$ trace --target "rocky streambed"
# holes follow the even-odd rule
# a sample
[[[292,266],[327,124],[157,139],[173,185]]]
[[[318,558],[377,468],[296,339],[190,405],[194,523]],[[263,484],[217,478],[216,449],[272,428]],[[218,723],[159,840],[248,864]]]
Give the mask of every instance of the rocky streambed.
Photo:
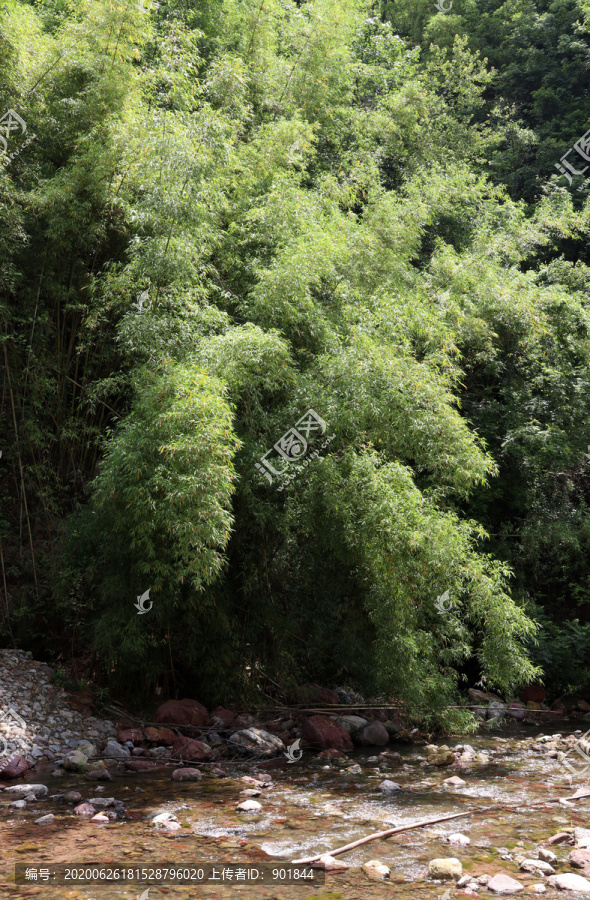
[[[107,898],[209,897],[224,900],[240,893],[258,900],[351,900],[384,897],[444,898],[543,893],[552,900],[570,893],[590,899],[590,759],[590,745],[572,722],[553,723],[551,728],[513,723],[509,730],[434,742],[383,723],[388,744],[364,744],[355,737],[360,729],[383,741],[383,732],[364,718],[319,716],[312,726],[348,745],[316,751],[306,746],[306,721],[240,719],[223,710],[199,712],[200,703],[186,701],[186,726],[159,721],[149,725],[72,718],[71,737],[44,725],[41,714],[49,710],[55,722],[65,698],[43,689],[39,672],[32,694],[10,692],[16,715],[22,716],[26,696],[29,714],[24,735],[6,731],[8,759],[19,755],[31,768],[0,782],[0,897]],[[32,883],[14,884],[14,863],[45,870],[59,864],[145,867],[164,862],[174,865],[283,863],[319,855],[327,871],[325,886],[224,884],[200,886],[169,883],[149,886],[145,884],[87,885]],[[460,813],[465,815],[365,844],[331,858],[330,851],[371,834]],[[179,707],[162,705],[158,718],[179,717]],[[300,731],[302,753],[283,749]],[[23,669],[39,666],[19,656]],[[42,752],[33,756],[33,743]]]

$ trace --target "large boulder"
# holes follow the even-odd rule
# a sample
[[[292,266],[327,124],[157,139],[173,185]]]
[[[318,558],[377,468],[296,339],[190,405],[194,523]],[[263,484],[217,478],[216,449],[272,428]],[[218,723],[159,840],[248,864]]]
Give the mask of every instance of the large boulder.
[[[155,713],[155,721],[159,723],[181,725],[192,725],[197,726],[206,725],[209,720],[209,715],[206,708],[196,700],[188,699],[181,700],[169,700],[160,706]]]
[[[520,695],[521,699],[526,703],[531,702],[543,702],[546,698],[546,690],[540,685],[530,685],[523,690]]]
[[[14,753],[0,761],[0,778],[5,779],[21,777],[30,767],[29,763],[24,757],[17,753]]]
[[[285,745],[278,737],[268,732],[261,729],[253,727],[234,732],[229,739],[232,744],[245,751],[259,755],[266,756],[272,756],[285,752]]]
[[[493,701],[497,701],[503,703],[500,697],[492,693],[481,691],[477,689],[471,688],[467,690],[469,697],[477,703],[483,702],[487,704]]]
[[[336,692],[313,683],[298,686],[291,691],[289,696],[290,702],[295,704],[336,705],[340,705],[340,698]]]
[[[338,725],[345,729],[350,736],[363,727],[368,723],[368,719],[354,715],[345,715],[343,716],[334,716],[330,717]]]
[[[371,720],[354,734],[354,741],[362,746],[383,746],[389,743],[389,735],[383,724],[375,720]]]
[[[490,881],[487,884],[487,889],[495,893],[504,894],[511,894],[524,890],[524,885],[507,875],[499,873],[492,877]]]
[[[352,750],[353,746],[352,741],[348,733],[343,727],[338,725],[325,716],[319,715],[313,715],[305,720],[302,730],[302,736],[310,745],[324,749],[334,748],[335,749]]]
[[[462,875],[462,864],[457,858],[438,858],[430,861],[428,871],[430,877],[435,879],[446,880],[458,880]]]
[[[163,726],[161,727],[156,727],[150,726],[143,729],[146,740],[152,743],[164,745],[173,745],[177,736],[172,730]]]
[[[172,753],[174,757],[188,761],[199,762],[213,759],[213,753],[210,746],[198,740],[188,738],[185,736],[180,736],[175,741],[172,748]]]
[[[117,731],[117,740],[120,744],[124,744],[129,741],[134,744],[140,744],[145,738],[144,731],[140,728],[125,728]]]
[[[574,867],[586,870],[590,872],[590,850],[586,849],[573,849],[569,856],[569,862]]]
[[[580,875],[569,873],[551,875],[547,880],[550,885],[561,890],[580,892],[590,892],[590,881]]]
[[[235,713],[220,706],[211,711],[211,720],[215,719],[219,721],[224,728],[230,728],[236,717]]]

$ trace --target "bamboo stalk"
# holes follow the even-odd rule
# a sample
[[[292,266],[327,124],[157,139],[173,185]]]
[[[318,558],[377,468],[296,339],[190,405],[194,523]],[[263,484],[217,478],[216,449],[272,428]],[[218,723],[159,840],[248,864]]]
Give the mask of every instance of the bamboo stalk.
[[[470,811],[458,813],[432,819],[426,820],[410,825],[402,826],[371,834],[334,850],[321,853],[311,857],[292,861],[291,865],[303,865],[318,861],[320,857],[329,853],[330,856],[335,856],[343,853],[374,840],[383,839],[398,833],[437,823],[471,815],[482,811],[480,810],[470,810]]]

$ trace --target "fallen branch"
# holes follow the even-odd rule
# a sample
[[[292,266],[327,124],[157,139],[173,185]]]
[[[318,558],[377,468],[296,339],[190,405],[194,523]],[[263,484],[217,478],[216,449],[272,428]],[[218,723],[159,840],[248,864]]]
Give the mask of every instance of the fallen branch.
[[[424,821],[410,825],[402,826],[384,831],[371,834],[337,849],[306,858],[292,861],[291,865],[302,865],[311,863],[318,860],[327,853],[331,856],[335,856],[353,849],[359,846],[374,840],[384,839],[398,833],[437,823],[471,815],[482,811],[480,810],[470,810],[470,811],[453,814]]]

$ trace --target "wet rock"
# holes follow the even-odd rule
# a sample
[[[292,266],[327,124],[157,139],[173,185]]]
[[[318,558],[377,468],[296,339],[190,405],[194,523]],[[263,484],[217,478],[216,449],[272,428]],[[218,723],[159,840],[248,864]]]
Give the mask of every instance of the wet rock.
[[[358,764],[354,764],[344,769],[344,774],[354,774],[352,775],[362,774],[362,767]]]
[[[55,820],[55,814],[49,813],[35,820],[35,825],[47,825],[53,823]]]
[[[252,798],[256,797],[261,796],[262,792],[261,789],[250,788],[240,791],[240,796],[247,798]]]
[[[378,860],[371,860],[362,865],[362,870],[370,879],[382,881],[390,876],[390,868]]]
[[[352,750],[353,746],[351,739],[347,731],[341,726],[324,716],[318,715],[313,715],[305,720],[302,731],[303,737],[307,742],[313,746],[323,749],[333,748],[337,749]]]
[[[511,702],[506,710],[506,716],[516,720],[524,720],[526,713],[524,707],[524,705],[517,702]]]
[[[574,844],[574,837],[572,834],[564,832],[559,832],[554,835],[548,839],[547,843],[551,845],[558,844]]]
[[[211,713],[211,720],[216,719],[218,721],[213,724],[221,723],[224,728],[230,728],[236,717],[235,713],[220,706],[217,706]]]
[[[145,736],[143,730],[140,728],[127,728],[117,731],[117,740],[121,745],[131,741],[132,744],[138,744],[145,740]]]
[[[98,797],[94,797],[86,801],[87,804],[91,804],[95,809],[103,809],[115,806],[117,802],[114,797],[106,798]]]
[[[571,873],[565,873],[563,874],[553,875],[548,878],[548,883],[552,886],[560,890],[586,892],[590,891],[590,882],[582,876]]]
[[[402,790],[401,785],[395,782],[385,779],[379,786],[379,790],[388,793],[393,793]]]
[[[86,766],[88,762],[88,757],[82,752],[78,750],[73,750],[67,753],[66,753],[63,759],[63,766],[66,771],[82,771]]]
[[[462,875],[462,864],[457,858],[438,858],[430,861],[428,869],[428,873],[431,878],[443,880],[458,880]]]
[[[332,719],[335,723],[346,730],[350,736],[365,726],[369,721],[365,718],[354,715],[342,715],[340,716],[333,716]]]
[[[102,754],[103,758],[127,759],[131,756],[129,748],[123,746],[114,740],[109,740],[104,749]]]
[[[101,780],[108,781],[112,780],[112,776],[107,767],[101,767],[96,769],[89,772],[85,773],[85,778],[92,780]]]
[[[495,893],[506,894],[512,894],[524,890],[524,886],[519,882],[507,875],[499,873],[494,875],[487,884],[487,889]]]
[[[342,861],[337,859],[326,853],[322,855],[314,865],[315,866],[323,868],[327,871],[343,871],[349,868],[347,864]]]
[[[17,753],[13,753],[8,757],[0,761],[0,779],[6,779],[17,778],[24,774],[30,768],[30,764],[24,757]]]
[[[468,783],[456,775],[446,779],[442,782],[447,785],[457,787],[464,786]]]
[[[549,863],[542,860],[525,859],[520,864],[521,871],[525,871],[533,874],[550,875],[555,874],[555,871]]]
[[[257,727],[257,722],[256,718],[252,715],[247,713],[242,713],[235,718],[232,724],[232,727],[235,731],[247,729],[251,727]]]
[[[158,727],[149,726],[144,729],[145,739],[151,743],[162,744],[168,746],[173,745],[177,735],[170,729],[164,726]]]
[[[455,754],[448,749],[446,750],[440,749],[432,753],[427,758],[428,765],[434,765],[438,767],[447,766],[455,763],[456,759]]]
[[[178,821],[177,816],[169,812],[163,812],[158,814],[152,818],[152,825],[159,827],[164,827],[171,823],[177,823]]]
[[[33,794],[36,798],[45,797],[48,793],[48,788],[42,784],[32,784],[22,783],[24,784],[10,786],[6,787],[2,793],[5,795]]]
[[[68,802],[77,802],[81,800],[82,796],[80,792],[74,790],[66,792],[63,796],[63,799]]]
[[[574,867],[584,869],[590,869],[590,850],[586,849],[573,849],[569,856],[569,862]]]
[[[382,746],[389,743],[389,734],[380,721],[372,720],[354,733],[354,742],[362,746]]]
[[[94,806],[87,802],[85,802],[77,806],[74,810],[75,815],[84,817],[88,816],[92,816],[97,812]]]
[[[460,833],[453,833],[447,837],[448,843],[457,845],[462,846],[467,846],[471,844],[470,838]]]
[[[398,752],[390,751],[382,751],[378,757],[378,763],[381,765],[385,764],[393,766],[401,765],[402,760],[401,756]]]
[[[202,704],[195,700],[189,699],[181,700],[170,700],[161,705],[157,710],[155,714],[154,721],[164,724],[187,725],[201,726],[207,724],[209,720],[209,715],[206,708]]]
[[[344,752],[335,748],[329,748],[320,752],[317,757],[319,759],[333,759],[337,758],[341,759],[345,758]]]
[[[285,746],[279,738],[268,732],[258,728],[250,728],[234,732],[230,738],[230,742],[241,749],[258,755],[269,756],[276,755],[285,751]]]
[[[249,799],[242,802],[236,807],[237,811],[244,812],[254,812],[262,809],[262,805],[256,800]]]
[[[539,848],[538,853],[539,859],[544,860],[552,865],[556,863],[558,859],[555,853],[551,851],[544,848]]]
[[[196,768],[188,768],[180,768],[173,771],[171,778],[175,781],[187,781],[192,782],[202,780],[202,774],[200,770]]]

